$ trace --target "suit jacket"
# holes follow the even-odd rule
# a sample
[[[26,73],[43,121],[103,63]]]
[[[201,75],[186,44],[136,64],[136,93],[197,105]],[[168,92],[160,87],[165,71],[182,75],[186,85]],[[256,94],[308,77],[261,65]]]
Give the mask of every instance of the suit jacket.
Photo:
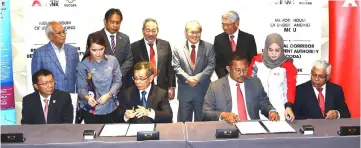
[[[76,72],[76,68],[79,62],[79,56],[76,48],[70,45],[66,44],[64,44],[64,50],[66,58],[66,69],[65,74],[62,68],[54,50],[50,42],[49,43],[39,48],[34,51],[31,66],[31,70],[32,74],[41,69],[45,69],[50,70],[53,74],[55,81],[55,88],[64,91],[71,93],[75,93]]]
[[[162,89],[159,87],[152,85],[147,99],[146,108],[154,109],[155,113],[155,118],[154,120],[148,117],[136,118],[130,119],[129,122],[132,123],[171,123],[172,121],[173,114],[168,99],[168,94],[166,90]],[[141,105],[141,100],[139,90],[134,86],[132,86],[127,89],[125,93],[125,98],[127,102],[126,107],[128,109],[132,109],[132,108],[136,109],[138,105]],[[123,116],[124,118],[124,112],[123,114],[122,118]]]
[[[48,111],[47,122],[45,122],[45,119],[41,101],[39,92],[35,92],[24,97],[23,100],[23,104],[21,124],[52,124],[67,123],[71,124],[73,121],[73,109],[71,97],[69,93],[55,89],[51,96],[51,97],[48,103],[49,103]]]
[[[105,28],[93,33],[99,33],[103,35],[106,41],[106,52],[107,54],[115,56],[119,63],[121,69],[122,77],[122,87],[126,88],[131,81],[131,76],[129,81],[129,79],[127,76],[128,71],[132,68],[133,64],[133,58],[132,54],[131,49],[129,38],[126,34],[119,32],[116,33],[116,49],[114,54],[111,48],[110,42],[104,29],[106,29]]]
[[[318,103],[318,100],[314,91],[311,81],[309,81],[304,83],[297,86],[296,89],[296,97],[295,102],[293,106],[293,109],[296,119],[320,119],[324,118],[322,115],[321,110]],[[345,102],[344,94],[341,86],[338,85],[330,82],[326,82],[325,99],[325,114],[330,110],[337,110],[340,114],[340,118],[348,118],[350,117],[350,113],[347,106]]]
[[[226,69],[227,64],[229,59],[230,59],[233,54],[229,38],[229,35],[223,32],[215,37],[214,44],[214,48],[216,55],[216,66],[215,70],[217,75],[218,75],[218,78],[222,78],[228,74],[228,72]],[[252,34],[249,34],[240,30],[239,30],[236,48],[235,54],[240,55],[247,57],[249,63],[250,63],[252,59],[257,53],[257,49],[254,37]]]
[[[205,100],[203,107],[203,114],[202,118],[206,121],[218,121],[221,113],[224,112],[232,112],[232,103],[238,103],[236,102],[232,102],[232,98],[228,79],[228,75],[211,83],[204,98]],[[245,93],[246,105],[249,117],[253,120],[256,119],[260,119],[259,114],[259,109],[267,118],[270,111],[275,109],[270,102],[268,97],[264,90],[261,82],[259,78],[253,77],[249,77],[244,81]]]
[[[161,88],[166,90],[171,87],[175,87],[175,75],[174,70],[172,66],[172,51],[169,42],[166,41],[161,39],[157,39],[155,43],[157,48],[157,85]],[[131,44],[133,57],[134,65],[142,61],[148,61],[149,63],[149,59],[145,41],[144,42],[144,38],[141,39]],[[132,76],[134,72],[131,70]],[[134,81],[132,81],[133,83],[134,85]]]

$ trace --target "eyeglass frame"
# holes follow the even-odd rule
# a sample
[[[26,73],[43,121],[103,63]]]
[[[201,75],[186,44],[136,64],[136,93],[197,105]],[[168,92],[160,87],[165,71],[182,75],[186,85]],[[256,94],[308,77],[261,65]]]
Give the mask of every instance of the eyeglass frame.
[[[41,84],[37,83],[37,85],[46,86],[50,85],[48,84],[55,85],[55,83],[54,79],[51,80]]]

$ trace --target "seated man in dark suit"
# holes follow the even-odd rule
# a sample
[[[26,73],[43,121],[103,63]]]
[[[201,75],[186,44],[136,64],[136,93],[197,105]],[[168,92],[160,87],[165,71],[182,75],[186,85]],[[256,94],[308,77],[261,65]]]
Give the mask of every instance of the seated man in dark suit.
[[[54,90],[55,81],[52,72],[45,69],[41,69],[33,74],[32,79],[34,87],[37,91],[24,97],[23,100],[23,104],[21,124],[46,124],[73,123],[73,108],[71,98],[69,93],[55,89]]]
[[[272,106],[259,78],[255,77],[247,77],[248,65],[247,58],[234,55],[230,60],[228,66],[225,68],[228,70],[229,74],[216,81],[211,83],[208,89],[204,99],[205,101],[203,107],[203,120],[208,121],[212,121],[225,120],[232,124],[241,120],[260,120],[259,111],[267,117],[272,121],[276,121],[280,120],[280,117],[273,106]]]
[[[319,60],[315,62],[311,71],[311,80],[297,86],[296,89],[296,97],[295,102],[293,108],[296,119],[320,119],[324,118],[328,119],[349,118],[350,114],[344,98],[344,94],[341,86],[335,84],[328,81],[330,77],[331,71],[331,65],[325,61]]]
[[[168,99],[168,93],[166,90],[162,89],[155,85],[151,85],[154,78],[154,70],[152,66],[149,62],[138,62],[134,67],[134,74],[133,79],[136,86],[129,87],[125,92],[126,107],[128,110],[124,114],[124,121],[132,123],[171,123],[173,115]]]

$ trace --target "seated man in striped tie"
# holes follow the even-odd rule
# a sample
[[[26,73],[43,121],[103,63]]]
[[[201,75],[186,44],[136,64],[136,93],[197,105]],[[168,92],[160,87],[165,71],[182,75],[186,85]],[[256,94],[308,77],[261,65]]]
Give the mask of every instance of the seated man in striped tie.
[[[296,97],[295,102],[292,108],[296,119],[331,119],[348,118],[350,117],[350,113],[346,104],[342,87],[338,85],[328,81],[330,77],[331,71],[331,65],[323,60],[319,60],[315,62],[311,71],[311,80],[297,86],[296,89]]]
[[[54,124],[67,123],[71,124],[73,121],[73,108],[70,93],[54,89],[55,85],[55,81],[52,72],[46,69],[41,69],[37,71],[32,75],[33,86],[37,90],[33,93],[28,95],[23,98],[23,104],[21,124]]]
[[[173,115],[168,99],[168,94],[167,90],[165,90],[155,85],[152,85],[152,81],[154,80],[154,71],[153,66],[148,62],[144,61],[137,63],[134,67],[134,72],[133,79],[136,86],[129,87],[125,92],[125,96],[126,106],[127,109],[124,114],[124,118],[125,122],[134,123],[171,123]]]
[[[273,106],[272,106],[259,78],[255,77],[247,77],[248,66],[248,62],[246,57],[241,57],[237,55],[233,55],[228,64],[226,68],[228,70],[229,74],[216,81],[211,83],[204,98],[205,101],[203,107],[203,117],[202,115],[204,121],[212,121],[225,120],[231,124],[244,120],[260,120],[259,111],[268,118],[272,121],[276,121],[280,120],[280,117]]]

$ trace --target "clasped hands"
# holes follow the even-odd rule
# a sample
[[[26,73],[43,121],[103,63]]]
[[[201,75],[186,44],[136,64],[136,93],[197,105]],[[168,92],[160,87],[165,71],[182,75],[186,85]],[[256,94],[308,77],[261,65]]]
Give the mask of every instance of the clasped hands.
[[[190,76],[187,80],[187,84],[191,86],[191,87],[195,87],[199,82],[199,80],[197,80],[194,76]]]
[[[144,116],[148,116],[150,111],[150,110],[142,106],[138,105],[138,108],[134,110],[134,106],[132,110],[126,110],[125,114],[125,118],[127,119],[136,118],[134,117],[140,118]]]
[[[223,112],[220,114],[220,118],[223,120],[225,120],[229,123],[233,125],[239,121],[239,119],[238,115],[235,114],[230,112]],[[273,111],[270,111],[269,114],[269,120],[272,121],[279,121],[280,119],[280,118],[277,112]]]
[[[91,97],[88,95],[85,97],[87,101],[87,102],[91,107],[95,107],[97,104],[101,104],[102,105],[106,103],[110,98],[111,97],[109,93],[106,93],[97,100],[94,99],[96,98]]]

